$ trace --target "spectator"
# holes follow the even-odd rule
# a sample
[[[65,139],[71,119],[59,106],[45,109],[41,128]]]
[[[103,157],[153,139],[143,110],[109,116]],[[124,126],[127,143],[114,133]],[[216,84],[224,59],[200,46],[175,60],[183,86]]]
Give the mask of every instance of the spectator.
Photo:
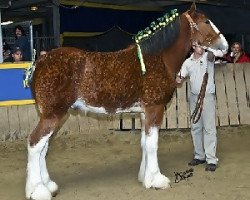
[[[250,62],[250,58],[242,49],[242,47],[240,43],[238,42],[234,42],[231,46],[231,52],[227,53],[224,58],[227,62],[232,63],[243,63]]]
[[[21,48],[17,47],[16,47],[13,49],[12,56],[4,61],[8,62],[18,62],[23,61],[23,57]]]
[[[39,57],[43,56],[47,54],[47,51],[45,50],[41,50],[43,51],[40,51]]]
[[[52,46],[48,48],[43,48],[42,51],[41,49],[37,58],[41,58],[40,57],[45,55],[52,50],[58,48],[57,46]]]
[[[3,58],[4,62],[5,62],[11,58],[11,52],[10,47],[4,38],[3,43]]]
[[[15,42],[14,47],[18,47],[22,49],[23,56],[23,60],[26,61],[31,61],[31,49],[30,44],[27,38],[24,30],[22,26],[18,25],[17,25],[14,30],[15,30]]]

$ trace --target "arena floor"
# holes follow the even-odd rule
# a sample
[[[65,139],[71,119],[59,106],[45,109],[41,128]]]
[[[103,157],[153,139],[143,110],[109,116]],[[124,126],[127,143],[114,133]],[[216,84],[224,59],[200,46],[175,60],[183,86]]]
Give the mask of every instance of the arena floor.
[[[118,200],[154,200],[152,199],[162,200],[250,200],[250,126],[241,126],[237,127],[224,127],[218,129],[218,146],[219,168],[213,173],[204,171],[205,165],[194,167],[194,176],[174,184],[175,178],[174,172],[180,172],[189,169],[187,163],[192,157],[192,145],[189,130],[181,131],[173,131],[161,132],[159,147],[159,160],[161,171],[172,180],[171,188],[165,190],[145,189],[137,180],[137,175],[141,158],[140,145],[139,146],[140,137],[139,132],[126,132],[108,131],[104,133],[94,132],[91,134],[75,134],[56,137],[51,140],[49,152],[47,159],[51,178],[57,182],[60,188],[59,194],[53,199],[58,200],[95,200],[99,199]],[[24,189],[25,185],[26,155],[26,141],[17,141],[13,142],[0,142],[0,200],[21,200],[25,199]]]

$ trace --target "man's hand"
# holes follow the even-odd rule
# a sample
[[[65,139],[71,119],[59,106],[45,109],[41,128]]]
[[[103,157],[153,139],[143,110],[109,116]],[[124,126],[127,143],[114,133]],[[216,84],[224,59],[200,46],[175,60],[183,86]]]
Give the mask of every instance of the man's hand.
[[[184,78],[179,76],[176,77],[176,82],[177,84],[181,84],[184,80]]]
[[[215,58],[215,55],[212,53],[214,52],[208,51],[207,57],[208,61],[213,62]]]

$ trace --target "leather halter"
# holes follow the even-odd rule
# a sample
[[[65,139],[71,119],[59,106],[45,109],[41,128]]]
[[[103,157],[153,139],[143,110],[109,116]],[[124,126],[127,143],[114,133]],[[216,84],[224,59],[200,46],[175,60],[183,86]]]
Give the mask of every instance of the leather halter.
[[[184,14],[188,21],[191,29],[191,32],[194,33],[194,29],[195,29],[200,32],[198,26],[193,20],[190,15],[186,12],[185,14]]]
[[[191,39],[192,41],[192,36],[194,33],[194,29],[202,36],[204,36],[201,31],[200,31],[198,26],[197,23],[195,23],[191,16],[186,12],[185,14],[184,12],[184,14],[188,21],[191,29]],[[210,37],[205,37],[205,41],[208,43],[208,47],[211,46],[211,42],[212,42],[214,38],[218,37],[221,33],[220,32],[215,35],[216,36]]]

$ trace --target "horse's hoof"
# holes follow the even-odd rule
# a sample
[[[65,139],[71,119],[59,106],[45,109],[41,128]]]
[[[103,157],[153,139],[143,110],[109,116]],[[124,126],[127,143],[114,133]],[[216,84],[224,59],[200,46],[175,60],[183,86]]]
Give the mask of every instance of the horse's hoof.
[[[169,187],[170,187],[170,181],[167,177],[163,175],[160,172],[154,175],[149,176],[145,176],[145,179],[143,183],[145,188],[147,188],[147,189],[152,187],[154,188],[161,189],[165,189]]]
[[[170,180],[165,176],[160,173],[158,173],[158,174],[154,176],[154,178],[152,182],[152,187],[159,189],[165,189],[170,187]]]
[[[58,193],[58,185],[53,181],[49,181],[46,185],[52,196],[55,197]]]
[[[34,189],[34,190],[31,194],[30,199],[33,200],[51,200],[52,197],[50,192],[47,187],[46,187],[42,184],[37,185]]]

